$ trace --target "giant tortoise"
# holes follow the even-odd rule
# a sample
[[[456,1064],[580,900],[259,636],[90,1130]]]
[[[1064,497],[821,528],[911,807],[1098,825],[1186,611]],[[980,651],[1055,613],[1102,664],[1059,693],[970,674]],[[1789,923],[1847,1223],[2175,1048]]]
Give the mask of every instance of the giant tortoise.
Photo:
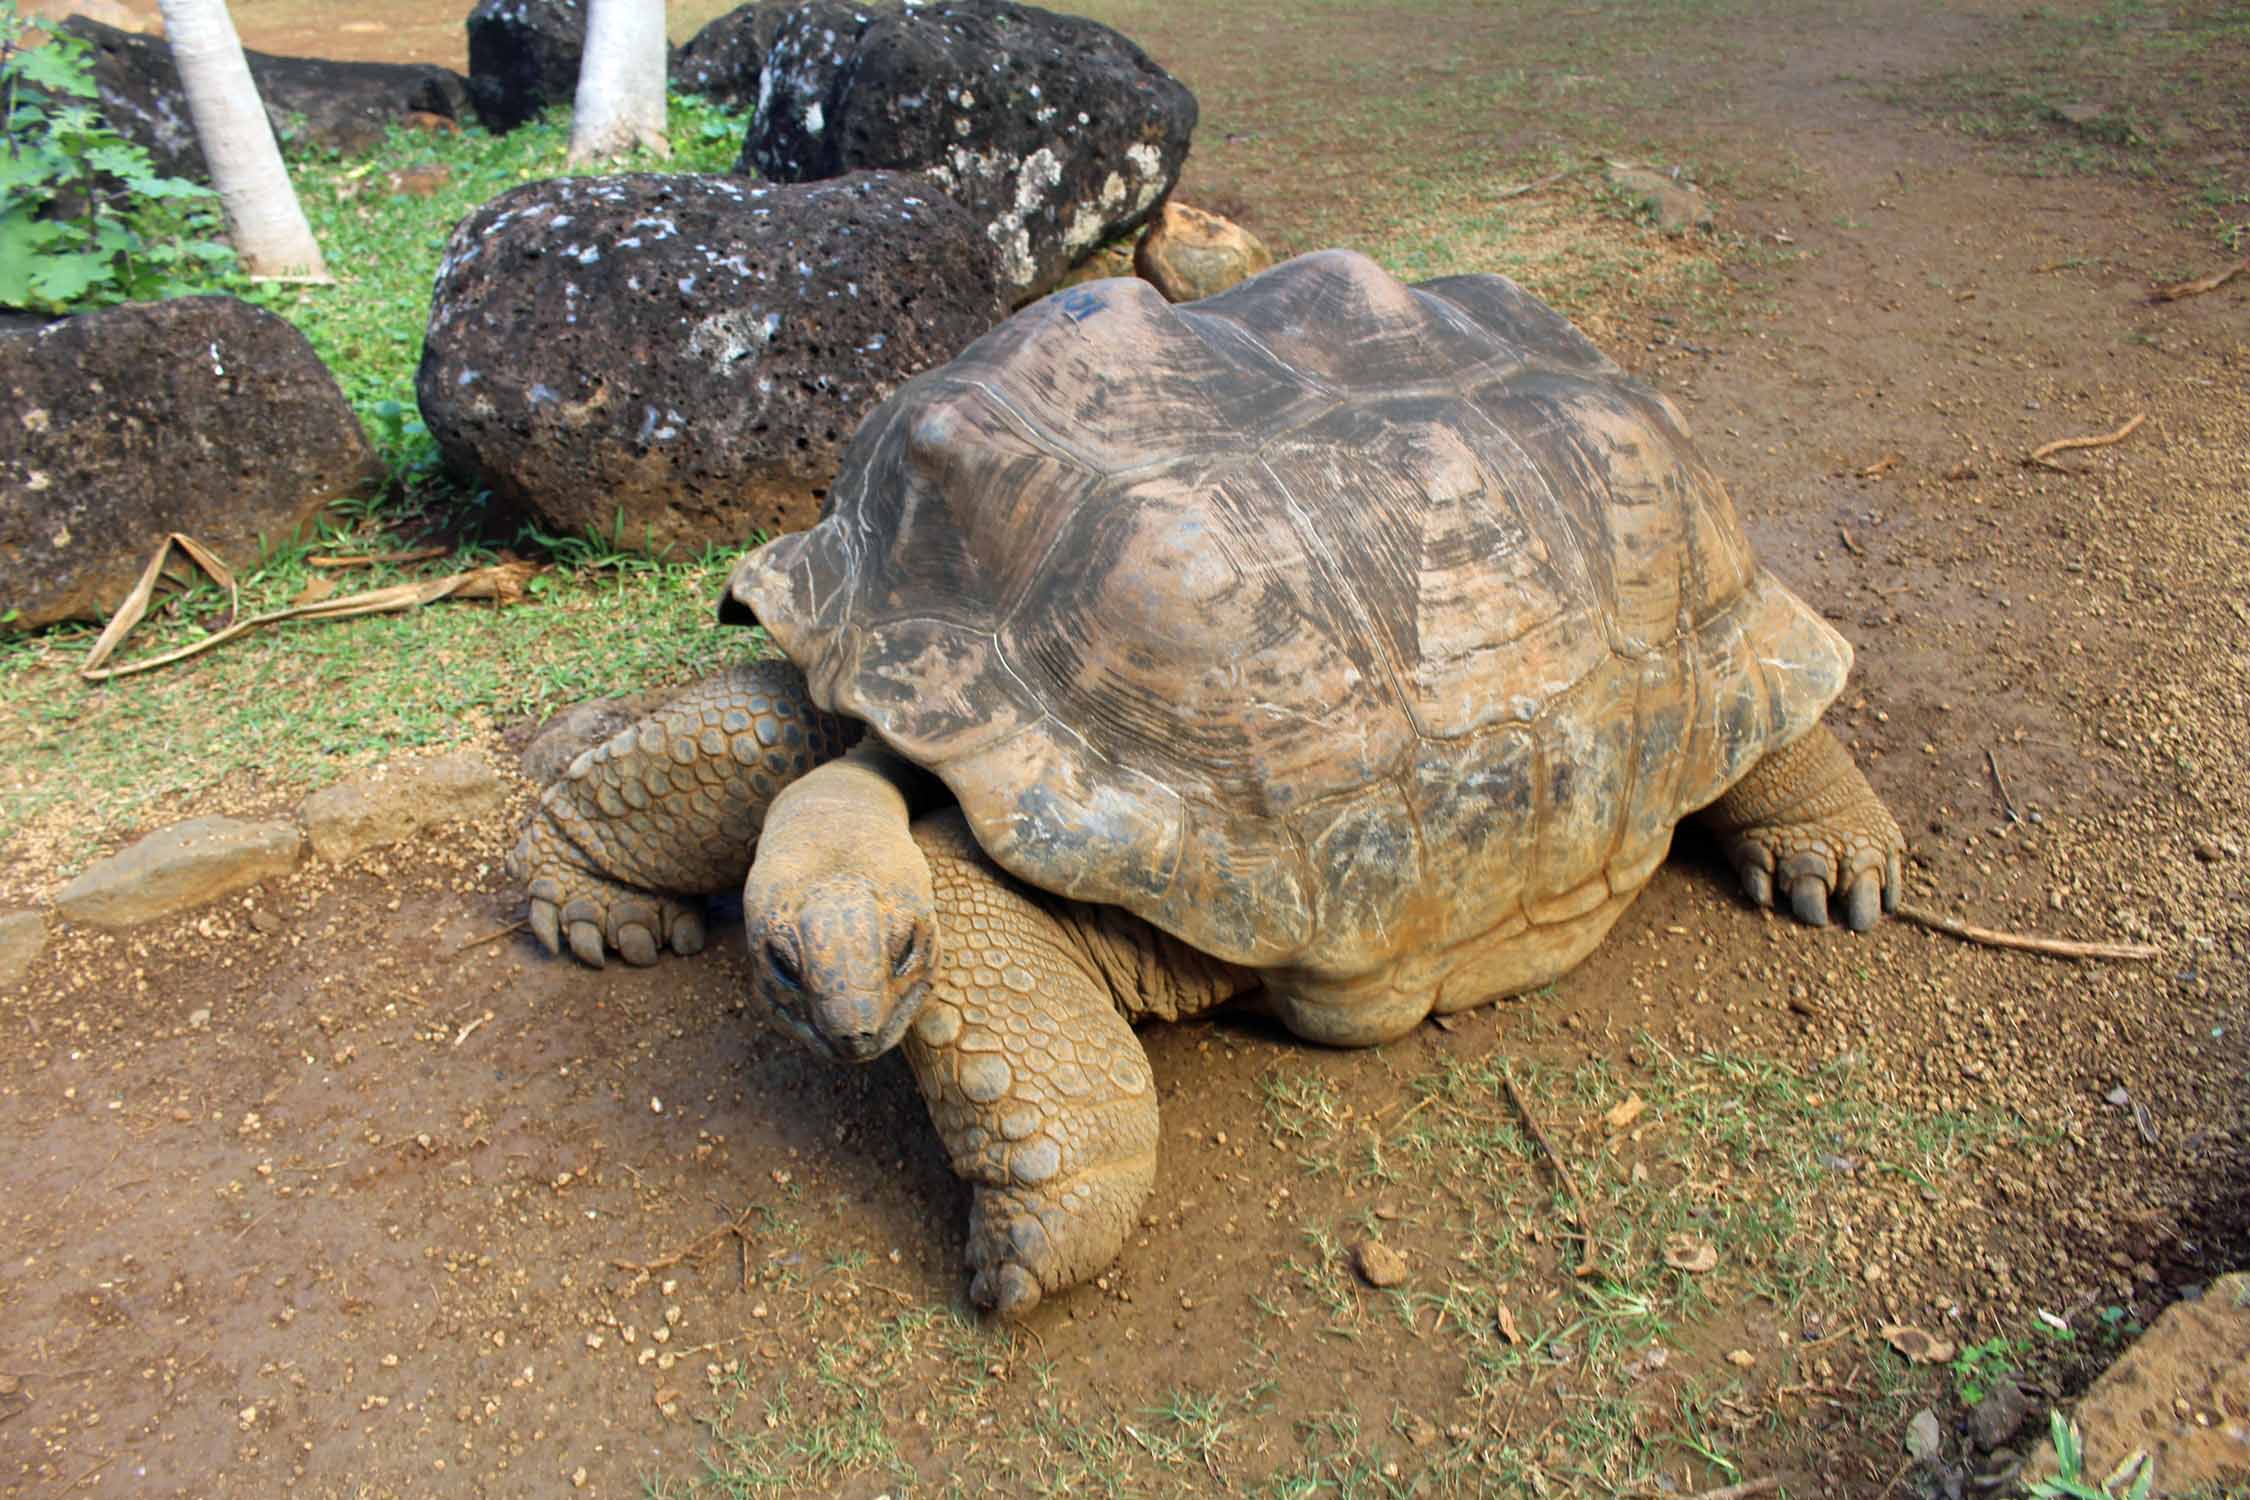
[[[712,677],[576,762],[546,793],[514,856],[538,938],[591,964],[701,948],[704,895],[742,882],[757,993],[785,1027],[825,1054],[864,1061],[902,1043],[957,1172],[975,1185],[968,1254],[979,1304],[1019,1311],[1100,1271],[1116,1254],[1154,1180],[1158,1106],[1134,1023],[1247,1002],[1314,1041],[1359,1046],[1556,979],[1598,944],[1667,853],[1676,823],[1700,812],[1756,902],[1864,930],[1898,899],[1901,832],[1820,717],[1847,676],[1848,644],[1755,561],[1723,484],[1694,450],[1679,412],[1508,279],[1471,274],[1404,286],[1361,255],[1332,250],[1291,260],[1217,297],[1175,307],[1133,279],[1093,282],[1040,301],[890,397],[852,439],[820,525],[750,552],[733,576],[721,618],[762,624],[782,655]]]

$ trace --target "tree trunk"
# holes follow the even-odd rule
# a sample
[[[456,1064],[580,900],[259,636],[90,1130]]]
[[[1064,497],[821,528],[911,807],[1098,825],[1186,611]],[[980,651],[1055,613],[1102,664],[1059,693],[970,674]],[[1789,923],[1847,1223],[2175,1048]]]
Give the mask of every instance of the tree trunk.
[[[640,147],[668,156],[666,132],[666,45],[664,0],[590,0],[588,25],[575,98],[569,160],[573,165],[618,156]]]
[[[224,0],[159,0],[167,34],[197,134],[230,227],[235,248],[251,276],[328,279],[320,252],[296,197]]]

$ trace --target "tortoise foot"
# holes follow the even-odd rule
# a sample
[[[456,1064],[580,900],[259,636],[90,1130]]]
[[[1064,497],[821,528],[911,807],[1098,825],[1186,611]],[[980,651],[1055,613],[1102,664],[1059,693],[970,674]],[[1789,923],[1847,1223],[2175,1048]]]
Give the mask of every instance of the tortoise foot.
[[[967,1244],[972,1300],[978,1306],[1005,1316],[1022,1317],[1036,1307],[1044,1296],[1062,1292],[1097,1275],[1115,1259],[1152,1183],[1153,1157],[1140,1162],[1109,1163],[1066,1180],[1035,1186],[980,1187],[975,1194]]]
[[[1712,820],[1748,897],[1760,907],[1787,906],[1799,920],[1814,926],[1827,926],[1832,902],[1840,904],[1845,924],[1856,932],[1870,930],[1882,914],[1896,910],[1901,893],[1905,844],[1898,825],[1839,742],[1823,727],[1766,757],[1712,809]]]
[[[701,951],[706,939],[701,902],[638,888],[586,867],[558,823],[543,811],[532,820],[510,860],[510,871],[522,882],[529,898],[528,923],[549,954],[559,954],[565,945],[583,964],[603,968],[607,951],[613,950],[630,965],[653,965],[663,948],[687,956]]]

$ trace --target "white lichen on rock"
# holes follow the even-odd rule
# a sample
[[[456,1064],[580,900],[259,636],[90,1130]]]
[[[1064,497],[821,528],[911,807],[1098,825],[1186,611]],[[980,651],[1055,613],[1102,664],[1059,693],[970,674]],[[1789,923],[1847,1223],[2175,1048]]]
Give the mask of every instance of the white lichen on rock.
[[[718,373],[731,373],[739,363],[751,359],[771,344],[780,331],[783,321],[779,312],[760,313],[757,308],[727,308],[700,321],[689,335],[688,346],[690,352],[703,359]]]

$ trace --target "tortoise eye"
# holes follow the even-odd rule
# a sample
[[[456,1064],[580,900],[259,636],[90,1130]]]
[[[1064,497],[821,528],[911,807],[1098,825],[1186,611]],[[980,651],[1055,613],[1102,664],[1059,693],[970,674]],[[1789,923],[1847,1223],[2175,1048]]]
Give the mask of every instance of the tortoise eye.
[[[893,960],[893,976],[904,977],[920,962],[923,946],[920,927],[916,926],[903,937]]]
[[[779,939],[769,939],[765,946],[765,958],[776,978],[789,989],[802,989],[804,984],[802,972],[794,956]]]

